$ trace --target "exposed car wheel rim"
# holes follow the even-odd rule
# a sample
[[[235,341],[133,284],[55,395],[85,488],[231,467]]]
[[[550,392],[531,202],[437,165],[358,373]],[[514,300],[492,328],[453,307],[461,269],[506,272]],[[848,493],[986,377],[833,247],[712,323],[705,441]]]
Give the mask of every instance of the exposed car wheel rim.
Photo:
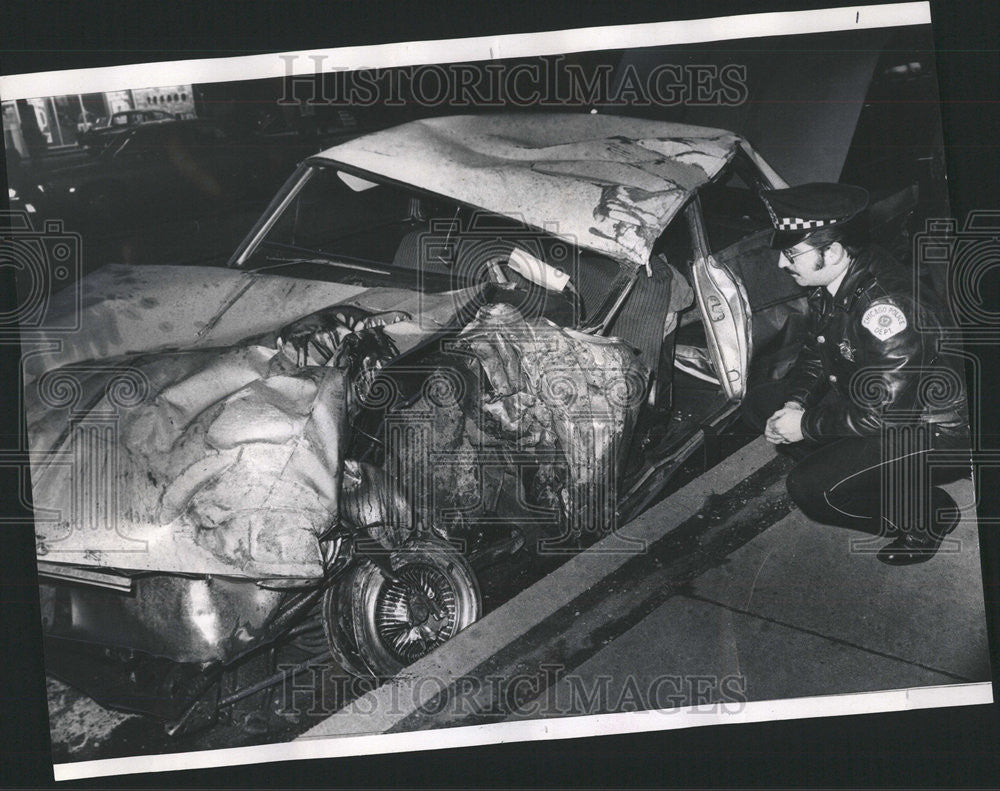
[[[474,573],[466,560],[445,544],[421,540],[393,554],[392,565],[395,579],[388,579],[371,561],[366,561],[358,568],[353,587],[354,632],[359,654],[374,674],[382,677],[391,675],[425,655],[477,620],[482,610],[481,596]]]
[[[386,649],[403,664],[409,664],[455,634],[458,614],[455,589],[447,577],[438,569],[422,564],[414,564],[399,570],[397,579],[382,586],[375,600],[374,628]]]

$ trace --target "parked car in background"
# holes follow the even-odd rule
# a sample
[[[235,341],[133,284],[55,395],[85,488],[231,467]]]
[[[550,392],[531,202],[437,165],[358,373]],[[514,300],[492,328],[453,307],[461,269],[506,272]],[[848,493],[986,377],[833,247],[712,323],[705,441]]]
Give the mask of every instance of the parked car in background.
[[[101,116],[87,110],[85,110],[80,113],[77,120],[76,129],[78,136],[89,131],[94,128],[101,125],[106,124],[108,120],[107,116]]]
[[[109,139],[97,155],[72,165],[51,167],[37,174],[45,196],[44,215],[64,218],[69,226],[96,234],[165,223],[225,211],[249,199],[264,200],[301,154],[291,149],[272,145],[262,138],[234,139],[214,122],[196,119],[169,119],[130,126]]]
[[[130,110],[117,112],[106,118],[96,119],[85,119],[89,122],[87,129],[79,129],[78,144],[96,154],[113,139],[119,134],[140,124],[158,121],[174,120],[175,116],[165,111],[157,110]]]

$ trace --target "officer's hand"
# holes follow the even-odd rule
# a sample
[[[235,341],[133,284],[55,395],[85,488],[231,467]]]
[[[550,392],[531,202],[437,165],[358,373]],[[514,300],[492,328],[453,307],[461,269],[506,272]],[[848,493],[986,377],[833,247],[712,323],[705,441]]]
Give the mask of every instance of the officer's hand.
[[[765,427],[765,438],[770,442],[777,444],[785,443],[789,441],[780,433],[775,428],[775,424],[778,418],[785,412],[789,410],[803,410],[802,405],[794,401],[787,401],[782,408],[776,411],[772,415],[768,420]]]
[[[766,440],[774,444],[779,444],[785,442],[784,438],[775,431],[774,424],[776,420],[785,409],[779,409],[767,420],[764,433]]]
[[[797,404],[793,406],[786,406],[774,413],[768,421],[765,430],[765,439],[775,444],[799,442],[804,438],[802,433],[801,424],[804,410]]]
[[[767,441],[773,444],[779,444],[785,441],[783,438],[774,431],[773,424],[775,419],[781,410],[779,412],[775,412],[768,420],[765,426],[764,436]]]
[[[772,427],[773,432],[780,436],[785,442],[790,443],[798,442],[804,439],[801,427],[803,415],[803,410],[799,408],[784,408],[776,414]]]

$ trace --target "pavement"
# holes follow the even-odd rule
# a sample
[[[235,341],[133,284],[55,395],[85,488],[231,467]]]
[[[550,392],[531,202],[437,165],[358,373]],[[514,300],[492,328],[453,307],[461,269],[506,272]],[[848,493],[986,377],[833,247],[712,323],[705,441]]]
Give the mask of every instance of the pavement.
[[[753,719],[992,701],[982,578],[971,480],[946,486],[963,510],[962,521],[934,560],[909,567],[889,567],[877,561],[874,551],[886,541],[811,522],[790,503],[783,480],[792,463],[761,438],[562,566],[393,679],[351,703],[298,738],[300,742],[334,736],[407,733],[456,726],[473,742],[544,737],[552,718],[595,713],[594,726],[572,734],[602,733],[605,714],[616,718],[613,730],[674,727],[678,724],[622,725],[621,711],[705,711]],[[833,696],[784,716],[770,701]],[[493,730],[494,737],[481,735],[482,726],[510,725],[537,719],[533,733]],[[899,694],[865,695],[879,690],[905,690]]]
[[[116,729],[124,723],[138,718],[134,715],[105,709],[60,681],[50,677],[46,681],[49,716],[51,728],[50,734],[54,763],[70,758],[76,753],[97,750],[111,739]]]

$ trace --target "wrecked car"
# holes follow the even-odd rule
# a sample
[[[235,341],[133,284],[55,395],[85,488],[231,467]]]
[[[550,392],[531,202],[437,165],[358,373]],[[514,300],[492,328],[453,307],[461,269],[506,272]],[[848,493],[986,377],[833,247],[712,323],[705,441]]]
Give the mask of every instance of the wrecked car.
[[[515,114],[432,118],[356,138],[310,158],[293,174],[229,261],[229,268],[107,266],[55,297],[52,315],[76,315],[75,328],[26,356],[24,372],[44,628],[48,636],[198,666],[202,674],[175,693],[188,708],[171,709],[172,728],[179,728],[203,696],[212,672],[296,631],[309,618],[321,618],[331,654],[349,674],[386,678],[435,648],[483,615],[478,570],[516,552],[573,553],[602,538],[632,552],[624,525],[656,500],[707,436],[733,420],[751,375],[776,376],[794,360],[807,306],[800,288],[778,271],[758,190],[786,185],[744,139],[722,130],[603,115]]]

